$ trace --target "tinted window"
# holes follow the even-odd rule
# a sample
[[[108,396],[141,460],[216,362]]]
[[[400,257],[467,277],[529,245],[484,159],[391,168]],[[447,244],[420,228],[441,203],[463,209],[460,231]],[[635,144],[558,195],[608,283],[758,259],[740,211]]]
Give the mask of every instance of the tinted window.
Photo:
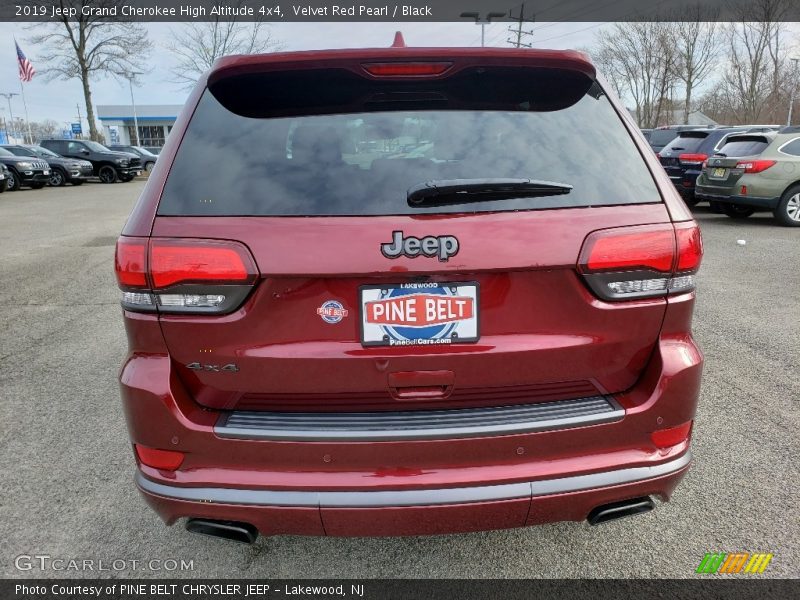
[[[158,213],[162,215],[365,215],[518,210],[560,207],[660,202],[660,196],[639,152],[604,93],[596,86],[585,85],[567,105],[547,88],[548,97],[538,96],[524,103],[515,96],[520,90],[479,91],[485,97],[474,103],[471,90],[454,100],[440,89],[435,98],[420,92],[412,98],[361,101],[370,91],[361,89],[354,96],[347,87],[304,87],[302,94],[288,86],[270,88],[280,104],[273,109],[282,116],[257,116],[262,105],[255,95],[227,90],[221,95],[227,106],[244,98],[232,111],[207,90],[195,112],[168,176]],[[407,205],[406,190],[425,181],[477,178],[533,178],[574,185],[570,194],[422,208]],[[327,95],[326,106],[315,107],[314,114],[299,115],[298,103],[321,101],[307,94],[319,92]],[[446,109],[448,104],[456,104],[464,110]],[[332,112],[332,106],[340,107],[338,114],[318,114]],[[492,109],[478,109],[484,103]]]
[[[649,138],[649,141],[652,146],[664,146],[674,139],[678,133],[674,130],[653,130]]]
[[[8,148],[4,148],[11,153],[18,156],[34,156],[34,153],[31,151],[16,147],[12,147]]]
[[[14,156],[14,154],[3,148],[0,148],[0,156],[4,156],[8,157],[10,156]]]
[[[681,134],[664,147],[663,152],[688,153],[695,153],[700,147],[708,136],[708,133],[685,132]]]
[[[768,145],[768,139],[758,136],[744,138],[740,137],[730,139],[718,152],[730,157],[737,157],[754,156],[760,154]]]
[[[800,138],[796,138],[781,147],[780,151],[786,154],[796,156],[800,156]]]

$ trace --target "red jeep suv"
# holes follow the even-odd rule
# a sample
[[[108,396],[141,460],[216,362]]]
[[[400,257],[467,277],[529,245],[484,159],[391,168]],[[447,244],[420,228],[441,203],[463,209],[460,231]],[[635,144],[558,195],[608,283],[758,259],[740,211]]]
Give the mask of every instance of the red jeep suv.
[[[600,522],[653,509],[653,496],[666,501],[691,464],[690,438],[704,359],[691,334],[695,275],[703,253],[699,229],[625,108],[611,95],[586,56],[578,52],[489,48],[394,48],[224,57],[202,78],[187,103],[118,242],[115,263],[129,348],[120,376],[122,398],[137,464],[136,483],[146,502],[169,524],[186,517],[189,530],[242,541],[275,534],[358,536],[420,534],[507,528],[564,520]]]

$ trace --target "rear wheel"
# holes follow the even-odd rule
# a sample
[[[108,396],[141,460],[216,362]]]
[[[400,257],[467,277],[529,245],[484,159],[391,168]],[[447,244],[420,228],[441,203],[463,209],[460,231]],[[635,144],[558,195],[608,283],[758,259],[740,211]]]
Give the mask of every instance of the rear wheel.
[[[57,187],[65,185],[66,181],[66,173],[59,169],[53,169],[50,176],[49,183],[50,186]]]
[[[116,170],[113,166],[108,165],[104,165],[99,169],[98,175],[102,183],[108,183],[106,184],[115,183],[118,179],[118,174]]]
[[[755,209],[749,207],[729,204],[725,204],[723,207],[723,212],[728,216],[735,219],[745,219],[755,213]]]
[[[786,191],[778,205],[775,209],[773,213],[775,217],[782,225],[795,227],[800,226],[800,186],[794,186]]]

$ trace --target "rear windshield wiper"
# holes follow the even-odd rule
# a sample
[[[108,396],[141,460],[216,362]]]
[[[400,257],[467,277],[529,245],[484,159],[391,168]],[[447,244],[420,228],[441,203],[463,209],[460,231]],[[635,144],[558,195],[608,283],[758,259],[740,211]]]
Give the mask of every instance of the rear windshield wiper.
[[[507,178],[482,178],[472,179],[435,180],[420,183],[407,191],[407,203],[413,207],[442,206],[466,203],[568,194],[574,187],[563,183],[529,179]]]

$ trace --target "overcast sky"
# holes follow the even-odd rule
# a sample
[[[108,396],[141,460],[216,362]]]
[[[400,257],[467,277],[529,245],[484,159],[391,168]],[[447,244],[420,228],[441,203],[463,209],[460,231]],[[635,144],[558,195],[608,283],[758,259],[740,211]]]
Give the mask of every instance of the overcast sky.
[[[298,50],[355,47],[385,47],[391,45],[395,31],[402,31],[408,46],[480,46],[480,27],[467,21],[459,23],[281,23],[270,26],[273,36],[283,44],[285,50]],[[76,120],[77,112],[76,104],[80,103],[81,115],[85,118],[84,102],[79,79],[48,82],[38,73],[31,82],[24,85],[30,120],[39,121],[49,118],[65,124]],[[181,28],[180,24],[155,23],[145,25],[155,46],[151,59],[151,70],[142,79],[142,85],[133,89],[137,104],[182,104],[187,94],[170,81],[170,69],[175,63],[165,47],[171,29]],[[38,49],[26,41],[30,34],[25,28],[25,23],[0,23],[0,93],[20,92],[13,37],[40,73],[43,66],[37,59]],[[559,49],[591,46],[595,33],[607,25],[600,23],[541,23],[534,26],[534,47]],[[98,78],[91,82],[94,104],[131,104],[127,82],[121,83],[111,78]],[[508,23],[494,23],[486,27],[486,45],[503,46],[508,35]],[[17,96],[12,99],[12,110],[15,118],[24,116],[22,98]],[[0,97],[0,116],[8,118],[8,105],[4,98]]]

